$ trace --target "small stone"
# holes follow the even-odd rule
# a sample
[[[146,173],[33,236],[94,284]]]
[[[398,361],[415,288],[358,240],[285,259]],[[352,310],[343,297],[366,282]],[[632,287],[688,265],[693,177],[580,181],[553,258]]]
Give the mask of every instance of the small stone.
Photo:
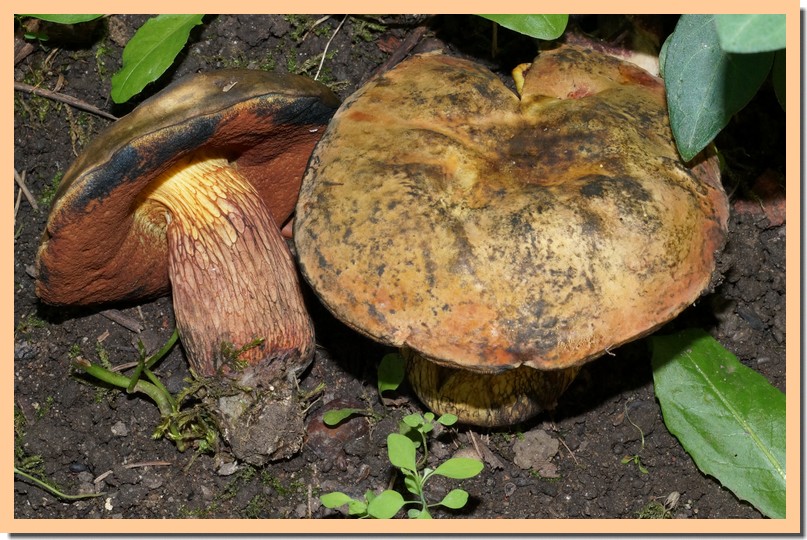
[[[120,437],[125,437],[129,435],[129,430],[125,423],[121,421],[117,421],[111,428],[113,435]]]
[[[513,462],[519,467],[523,469],[531,469],[536,470],[542,477],[557,477],[557,469],[549,461],[558,453],[559,447],[559,441],[551,436],[545,430],[537,429],[524,434],[523,438],[516,441],[513,448],[515,455]]]
[[[228,462],[221,465],[216,473],[220,476],[229,476],[233,474],[238,470],[238,466],[237,462],[233,461],[232,462]]]
[[[76,474],[88,471],[88,468],[86,464],[79,462],[74,462],[69,465],[69,471]]]

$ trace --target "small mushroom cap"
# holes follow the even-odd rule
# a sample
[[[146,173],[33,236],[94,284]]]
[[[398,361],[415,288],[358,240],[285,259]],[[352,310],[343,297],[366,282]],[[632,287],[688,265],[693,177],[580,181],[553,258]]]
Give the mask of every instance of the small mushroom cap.
[[[492,73],[475,63],[447,56],[427,55],[412,58],[370,83],[345,101],[314,151],[298,200],[294,237],[303,274],[326,306],[341,320],[361,332],[389,345],[410,347],[442,365],[494,373],[524,365],[544,370],[576,366],[665,323],[694,301],[709,286],[715,266],[715,253],[724,245],[728,208],[714,158],[689,167],[679,159],[670,132],[662,81],[635,66],[589,50],[568,46],[542,53],[527,71],[521,98],[510,90]]]
[[[233,69],[189,75],[147,100],[92,141],[64,175],[55,198],[37,258],[37,295],[50,304],[86,304],[151,297],[166,293],[169,288],[164,214],[145,211],[140,204],[155,178],[189,154],[200,151],[229,159],[256,189],[278,224],[284,222],[293,211],[302,175],[311,150],[340,102],[327,87],[302,76]]]

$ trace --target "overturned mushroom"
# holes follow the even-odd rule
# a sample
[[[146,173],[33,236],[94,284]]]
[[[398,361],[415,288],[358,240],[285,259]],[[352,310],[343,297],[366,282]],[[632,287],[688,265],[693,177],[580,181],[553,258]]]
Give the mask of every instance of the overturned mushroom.
[[[727,203],[714,156],[689,166],[681,161],[671,140],[662,82],[636,66],[590,50],[567,46],[541,53],[534,63],[516,70],[520,96],[512,92],[489,70],[465,60],[439,55],[424,55],[410,59],[359,90],[342,104],[315,150],[302,186],[295,219],[295,241],[302,272],[325,305],[345,323],[372,338],[404,349],[410,381],[421,399],[439,413],[452,412],[468,423],[490,426],[516,423],[552,406],[585,362],[652,331],[690,305],[710,284],[727,225]]]
[[[326,87],[303,77],[248,70],[224,70],[186,77],[145,102],[90,143],[62,179],[38,253],[36,293],[47,304],[92,304],[154,297],[172,291],[177,325],[192,368],[198,377],[226,376],[241,385],[265,390],[305,368],[313,355],[313,327],[303,304],[293,261],[278,228],[292,213],[303,172],[313,146],[339,102]],[[238,400],[222,404],[225,430],[235,453],[286,456],[297,443],[270,448],[271,434],[261,433],[256,443],[239,440],[250,433],[248,425],[266,412]],[[284,414],[294,416],[290,410],[272,421],[284,427]],[[250,419],[239,416],[249,408]],[[288,419],[301,426],[301,418]],[[235,416],[232,426],[225,419]]]

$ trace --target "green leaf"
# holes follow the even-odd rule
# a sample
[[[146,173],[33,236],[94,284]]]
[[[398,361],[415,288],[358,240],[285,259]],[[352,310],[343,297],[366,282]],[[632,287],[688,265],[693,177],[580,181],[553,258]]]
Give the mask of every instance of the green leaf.
[[[450,413],[447,413],[440,416],[437,421],[441,424],[445,426],[450,426],[454,424],[458,421],[458,417]]]
[[[688,161],[709,144],[727,124],[732,116],[746,105],[757,91],[769,72],[774,53],[740,54],[725,53],[720,47],[712,15],[682,15],[673,34],[668,38],[663,65],[671,127],[679,151],[684,160]]]
[[[135,34],[125,47],[123,53],[123,67],[112,78],[111,96],[116,103],[122,103],[127,101],[160,76],[168,69],[187,42],[191,29],[202,22],[203,15],[168,15],[162,14],[149,19]]]
[[[416,429],[422,426],[424,422],[424,418],[420,414],[414,413],[406,416],[401,419],[407,425],[411,427]]]
[[[24,14],[18,16],[23,17],[33,17],[44,21],[62,24],[76,24],[93,20],[94,20],[104,16],[101,14]]]
[[[738,497],[751,503],[765,515],[777,518],[785,517],[786,464],[785,395],[773,386],[761,375],[740,363],[733,355],[702,330],[695,329],[668,336],[652,337],[653,355],[652,360],[656,395],[661,405],[665,423],[703,472],[713,476]]]
[[[368,506],[365,502],[353,499],[348,504],[348,513],[353,516],[358,515],[362,516],[366,514]]]
[[[419,497],[420,497],[422,491],[422,487],[418,482],[418,478],[413,474],[404,474],[404,485],[409,492]]]
[[[349,503],[355,500],[343,492],[331,492],[320,496],[320,500],[325,507],[332,509]]]
[[[328,411],[323,415],[323,423],[329,426],[336,426],[341,422],[352,416],[364,412],[360,409],[350,408],[344,408],[340,409],[336,409]]]
[[[381,395],[384,391],[391,390],[396,390],[404,379],[404,361],[402,357],[399,353],[391,353],[383,356],[378,368],[378,391]]]
[[[383,519],[391,519],[401,509],[405,502],[401,494],[395,491],[389,490],[385,490],[373,499],[369,504],[367,508],[367,513],[374,518]]]
[[[786,16],[782,14],[721,14],[715,16],[715,24],[721,47],[724,51],[738,53],[753,53],[771,51],[786,48]]]
[[[454,509],[458,509],[464,507],[468,500],[469,494],[465,490],[459,489],[453,489],[447,494],[439,504]]]
[[[772,82],[777,99],[783,110],[785,110],[786,98],[786,51],[784,50],[776,51],[771,74],[772,74]]]
[[[536,38],[546,40],[552,40],[557,38],[563,34],[568,22],[568,15],[535,15],[513,14],[500,14],[496,15],[479,15],[482,17],[491,20],[508,29]]]
[[[416,471],[416,450],[413,442],[407,437],[396,433],[388,434],[387,440],[389,461],[392,465],[401,469],[412,471]]]
[[[484,466],[482,462],[478,460],[469,458],[451,458],[441,464],[431,473],[455,479],[466,479],[478,475],[482,470]]]

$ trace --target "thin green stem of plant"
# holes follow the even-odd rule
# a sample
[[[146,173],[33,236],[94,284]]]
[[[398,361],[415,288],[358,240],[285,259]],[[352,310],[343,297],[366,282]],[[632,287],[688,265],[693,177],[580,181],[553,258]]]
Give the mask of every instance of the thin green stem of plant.
[[[65,494],[52,485],[37,478],[19,469],[15,465],[14,469],[14,473],[18,475],[51,493],[57,497],[66,500],[76,500],[88,498],[95,498],[103,495],[106,493],[94,493],[74,495]]]
[[[417,462],[418,468],[424,467],[427,462],[428,458],[428,451],[426,435],[423,431],[419,430],[417,431],[420,433],[422,445],[423,453],[421,459]]]
[[[111,371],[99,365],[90,362],[84,359],[75,360],[74,364],[95,378],[114,386],[128,390],[131,386],[134,392],[139,392],[145,394],[155,402],[163,417],[170,417],[178,411],[177,404],[165,387],[158,381],[158,385],[138,379],[133,386],[129,377]],[[182,435],[172,422],[169,427],[172,436],[178,441],[182,441]],[[152,373],[150,371],[146,371],[147,376]]]
[[[165,356],[172,348],[177,342],[179,337],[178,328],[175,327],[174,331],[165,344],[155,353],[149,358],[145,362],[144,367],[147,369],[151,369],[155,363]]]

